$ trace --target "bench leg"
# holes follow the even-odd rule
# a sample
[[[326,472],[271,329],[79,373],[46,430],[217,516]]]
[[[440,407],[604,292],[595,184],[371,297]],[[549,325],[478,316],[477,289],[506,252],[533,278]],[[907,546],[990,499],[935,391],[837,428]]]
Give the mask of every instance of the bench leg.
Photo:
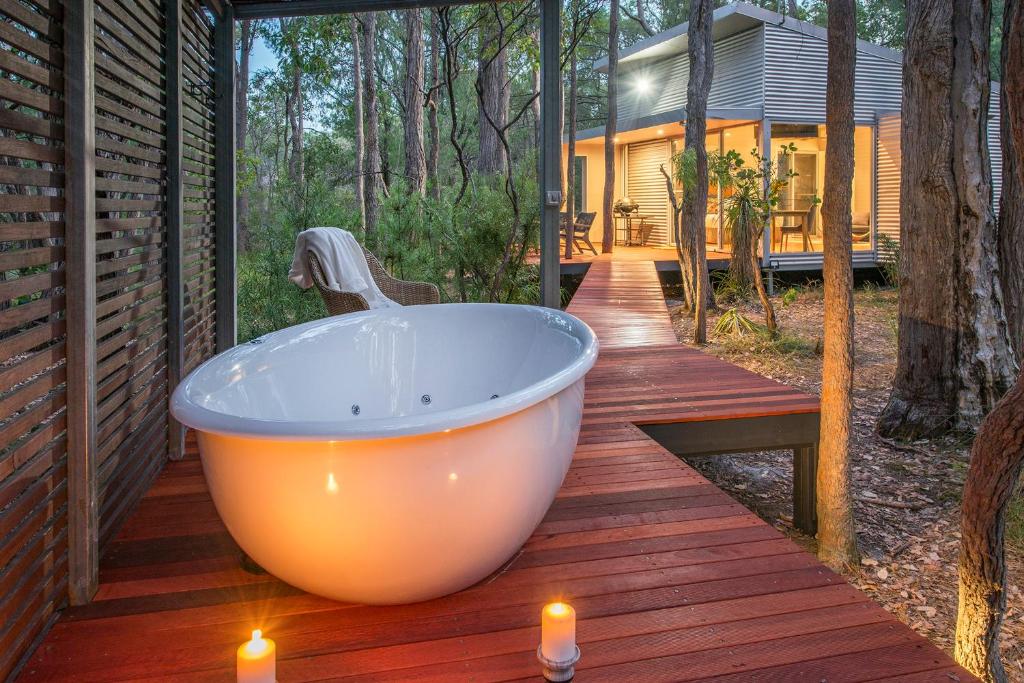
[[[814,536],[817,530],[816,499],[817,444],[810,444],[793,449],[793,518],[795,527],[809,536]]]

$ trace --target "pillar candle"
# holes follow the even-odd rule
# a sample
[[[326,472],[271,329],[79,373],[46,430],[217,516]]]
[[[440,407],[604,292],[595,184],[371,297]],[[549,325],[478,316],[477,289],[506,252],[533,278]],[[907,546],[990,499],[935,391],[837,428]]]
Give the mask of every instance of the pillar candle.
[[[575,611],[570,605],[560,602],[547,604],[542,611],[542,632],[541,653],[547,659],[553,661],[566,661],[574,657],[576,648],[575,627]]]
[[[237,653],[237,683],[276,683],[276,646],[273,640],[262,637],[262,631],[257,629],[252,632],[252,638],[239,647]]]

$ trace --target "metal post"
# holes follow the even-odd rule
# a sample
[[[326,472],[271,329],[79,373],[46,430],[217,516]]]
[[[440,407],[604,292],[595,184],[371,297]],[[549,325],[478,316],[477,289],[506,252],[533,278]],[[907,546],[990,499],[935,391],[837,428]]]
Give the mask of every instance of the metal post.
[[[96,349],[95,131],[94,70],[94,0],[79,0],[65,5],[65,198],[67,400],[68,594],[72,606],[90,602],[98,587],[99,532],[97,480]]]
[[[761,122],[761,154],[769,161],[771,161],[771,123],[770,119],[764,118]],[[764,229],[762,239],[762,266],[766,267],[770,265],[772,221],[769,217]]]
[[[561,132],[559,127],[561,92],[560,59],[560,3],[556,0],[538,0],[541,19],[540,33],[541,53],[540,95],[541,99],[541,122],[540,147],[538,157],[538,174],[540,190],[541,214],[540,256],[541,304],[547,307],[560,308],[560,281],[559,212],[561,204],[561,185],[560,174],[561,152]]]
[[[216,19],[214,52],[215,72],[215,153],[216,313],[216,351],[221,352],[235,346],[237,329],[236,284],[235,114],[234,25],[234,8],[225,2],[222,15]]]
[[[182,64],[182,0],[168,0],[166,7],[166,59],[165,63],[166,97],[167,180],[166,203],[168,280],[168,391],[169,395],[183,378],[185,364],[184,325],[184,304],[185,300],[183,262],[184,258],[183,233],[183,220],[184,210],[182,157],[183,153]],[[169,414],[169,456],[176,461],[184,456],[184,428]]]

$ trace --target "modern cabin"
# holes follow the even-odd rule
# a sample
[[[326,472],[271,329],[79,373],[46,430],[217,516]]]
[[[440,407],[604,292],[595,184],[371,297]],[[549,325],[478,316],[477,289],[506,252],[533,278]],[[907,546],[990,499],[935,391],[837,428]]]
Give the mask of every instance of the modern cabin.
[[[823,27],[737,1],[714,11],[714,74],[707,108],[707,150],[722,153],[735,149],[750,164],[752,150],[773,150],[773,159],[798,174],[790,182],[760,246],[764,267],[779,270],[817,270],[822,264],[822,238],[819,205],[824,178],[827,33]],[[615,198],[628,198],[644,218],[643,245],[649,247],[672,247],[669,194],[660,167],[670,168],[672,156],[683,148],[688,68],[687,24],[682,24],[637,43],[621,52],[618,70],[618,121],[615,139]],[[855,92],[855,169],[852,216],[854,267],[876,266],[882,235],[900,239],[900,114],[902,95],[902,53],[858,40]],[[598,212],[592,237],[599,238],[603,223],[601,204],[604,178],[604,127],[579,131],[576,146],[576,210]],[[728,191],[711,186],[706,221],[706,237],[710,257],[728,257],[731,251],[730,231],[724,214]],[[988,130],[994,201],[998,201],[1001,177],[998,112],[998,84],[993,84]],[[780,155],[778,149],[792,142],[798,150],[790,156]],[[608,61],[601,60],[596,67],[605,72]],[[626,237],[619,217],[617,234]],[[567,147],[563,144],[563,164],[567,163]],[[674,258],[674,250],[666,249],[666,259]],[[634,241],[641,232],[633,228]]]

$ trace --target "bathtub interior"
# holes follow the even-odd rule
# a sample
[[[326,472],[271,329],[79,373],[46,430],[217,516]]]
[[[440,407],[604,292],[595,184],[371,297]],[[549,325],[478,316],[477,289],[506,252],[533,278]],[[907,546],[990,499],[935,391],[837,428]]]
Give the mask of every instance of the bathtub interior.
[[[402,308],[321,320],[267,335],[254,343],[243,344],[215,359],[189,379],[188,399],[209,410],[233,416],[269,421],[338,422],[403,417],[461,408],[521,391],[566,369],[583,354],[588,334],[577,322],[534,307],[453,304]]]

